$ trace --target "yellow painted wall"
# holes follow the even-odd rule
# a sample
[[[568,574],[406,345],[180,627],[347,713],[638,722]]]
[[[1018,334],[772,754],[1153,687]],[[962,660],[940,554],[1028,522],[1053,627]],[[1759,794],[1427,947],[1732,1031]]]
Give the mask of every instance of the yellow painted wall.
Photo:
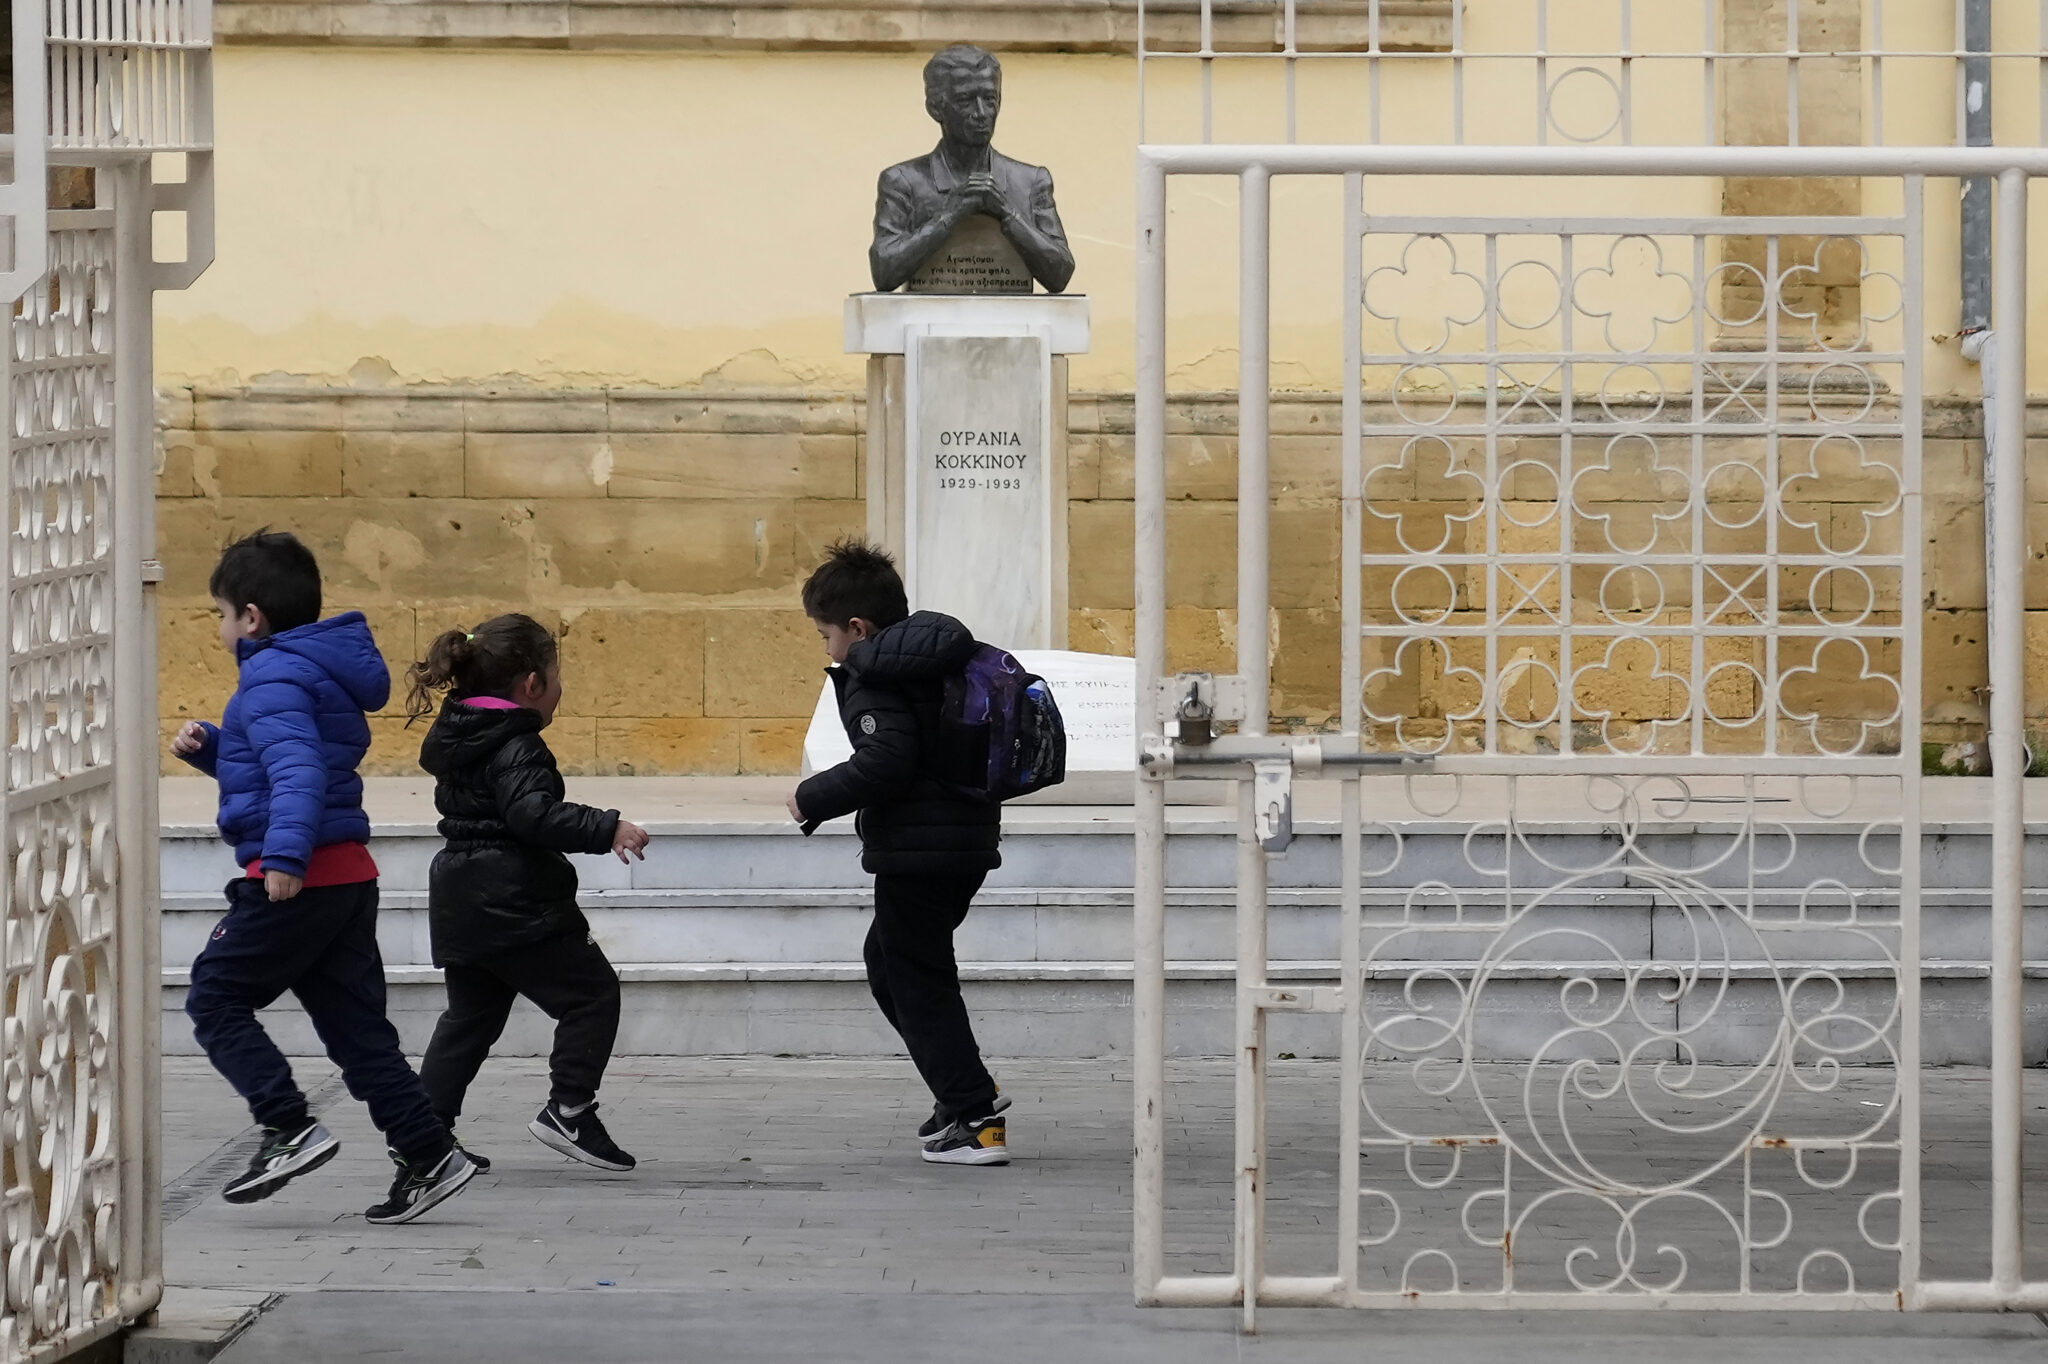
[[[853,389],[862,386],[862,361],[840,353],[840,298],[864,287],[875,178],[884,165],[929,151],[937,132],[923,113],[917,56],[648,56],[225,48],[218,57],[219,261],[194,290],[161,300],[158,360],[161,379],[242,382],[278,374],[343,381],[368,356],[406,382],[519,377],[542,384],[777,385]],[[1128,372],[1134,89],[1128,64],[1105,59],[1013,59],[1000,146],[1012,155],[1053,164],[1083,283],[1101,296],[1102,357],[1078,382],[1109,385]]]
[[[547,386],[609,384],[860,389],[860,362],[840,352],[840,298],[864,285],[874,178],[881,166],[928,150],[936,133],[921,109],[918,54],[600,54],[228,47],[218,54],[219,260],[193,290],[160,300],[158,367],[165,383],[243,384],[281,376],[339,383],[511,381]],[[1133,385],[1133,150],[1137,133],[1135,64],[1128,58],[1009,55],[1000,148],[1052,168],[1079,264],[1074,287],[1093,296],[1096,348],[1073,368],[1077,390],[1122,391]],[[1281,181],[1275,190],[1274,317],[1275,380],[1284,387],[1330,389],[1341,380],[1341,197],[1334,182]],[[1231,182],[1177,181],[1173,190],[1170,358],[1176,387],[1211,390],[1236,384],[1237,208]],[[1386,184],[1372,196],[1373,211],[1579,213],[1713,213],[1715,185],[1697,182]],[[1945,139],[1953,118],[1949,89],[1928,63],[1896,62],[1887,78],[1887,136]],[[1448,118],[1446,69],[1441,62],[1397,70],[1381,94],[1389,125],[1421,136]],[[1362,122],[1359,77],[1316,67],[1301,81],[1302,134],[1331,137]],[[1248,134],[1277,103],[1276,71],[1225,75],[1218,127]],[[1649,143],[1696,140],[1698,99],[1681,89],[1640,96],[1638,136]],[[1503,75],[1499,101],[1474,100],[1469,138],[1526,139],[1527,83]],[[1154,71],[1153,131],[1173,135],[1186,112],[1193,68]],[[1947,344],[1928,343],[1930,393],[1973,391],[1976,377]],[[1939,263],[1926,289],[1929,336],[1952,332],[1957,284]],[[1936,187],[1927,226],[1931,261],[1953,260],[1955,221],[1946,187]],[[1932,40],[1925,17],[1906,16],[1887,41]],[[1602,96],[1588,83],[1574,94],[1597,123]],[[1645,47],[1680,44],[1680,26],[1642,36]],[[1890,211],[1896,195],[1874,186],[1865,208]]]

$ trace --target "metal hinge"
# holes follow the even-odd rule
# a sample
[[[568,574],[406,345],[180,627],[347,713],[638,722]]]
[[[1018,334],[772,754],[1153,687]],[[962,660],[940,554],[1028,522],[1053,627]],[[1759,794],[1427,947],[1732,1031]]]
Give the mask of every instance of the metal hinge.
[[[141,567],[141,580],[146,585],[162,584],[166,578],[166,571],[162,561],[154,559],[143,560]]]

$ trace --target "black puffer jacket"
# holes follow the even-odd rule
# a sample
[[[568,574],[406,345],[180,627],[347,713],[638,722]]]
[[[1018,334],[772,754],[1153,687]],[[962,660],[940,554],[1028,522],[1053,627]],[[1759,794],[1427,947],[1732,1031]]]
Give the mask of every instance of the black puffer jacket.
[[[565,854],[610,851],[620,814],[566,801],[564,782],[541,734],[542,717],[533,710],[472,707],[450,696],[430,730],[422,747],[421,766],[436,778],[435,799],[446,847],[433,858],[428,905],[434,965],[471,963],[564,934],[585,934],[589,928],[576,902],[579,878]]]
[[[806,821],[824,822],[858,811],[864,867],[874,874],[934,875],[995,869],[1000,863],[1001,805],[965,799],[928,775],[926,757],[937,740],[944,678],[960,671],[977,644],[963,623],[939,613],[920,612],[853,646],[844,665],[831,670],[843,723],[854,750],[852,759],[805,781],[796,796]]]

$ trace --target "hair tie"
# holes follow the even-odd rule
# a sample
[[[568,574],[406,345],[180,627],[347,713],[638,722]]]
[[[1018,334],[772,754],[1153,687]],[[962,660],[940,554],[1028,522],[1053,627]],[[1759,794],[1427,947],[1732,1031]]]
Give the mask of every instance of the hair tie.
[[[465,632],[466,641],[473,642],[475,638],[475,634],[470,632]]]

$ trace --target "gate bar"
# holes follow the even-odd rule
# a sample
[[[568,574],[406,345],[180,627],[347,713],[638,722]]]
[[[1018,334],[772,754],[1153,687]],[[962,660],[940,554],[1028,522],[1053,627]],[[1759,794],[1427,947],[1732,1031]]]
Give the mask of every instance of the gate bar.
[[[151,165],[146,160],[99,173],[102,186],[111,184],[115,215],[113,514],[117,531],[113,556],[115,751],[130,768],[116,775],[115,815],[119,878],[116,906],[116,1030],[120,1204],[119,1312],[137,1321],[157,1308],[163,1294],[161,1090],[161,938],[157,844],[159,816],[155,758],[158,706],[155,595],[146,563],[156,555],[153,460],[156,418],[153,364],[153,254]]]
[[[2026,350],[2028,178],[2018,170],[1999,175],[1994,286],[1998,382],[2006,400],[1997,404],[1994,449],[2000,495],[1995,504],[1997,556],[1991,643],[1991,746],[1993,769],[1991,989],[1993,1117],[1992,1148],[1992,1281],[1995,1291],[2009,1295],[2021,1288],[2023,1255],[2022,1102],[2024,825],[2025,551]]]
[[[1163,721],[1156,697],[1141,706],[1134,814],[1133,1014],[1135,1031],[1133,1065],[1134,1143],[1134,1293],[1138,1305],[1166,1305],[1157,1290],[1164,1277],[1164,1203],[1165,913],[1166,867],[1165,785],[1143,777],[1143,735]],[[1165,676],[1165,467],[1164,462],[1166,297],[1165,284],[1166,174],[1160,167],[1140,163],[1136,298],[1138,392],[1135,407],[1135,650],[1139,677]]]
[[[1270,271],[1271,181],[1264,169],[1252,166],[1240,178],[1240,375],[1238,413],[1237,584],[1237,661],[1245,692],[1245,713],[1238,730],[1253,739],[1266,734],[1270,709],[1269,568]],[[1266,1018],[1252,992],[1266,983],[1268,950],[1266,853],[1256,832],[1255,784],[1238,780],[1236,963],[1236,1267],[1242,1286],[1242,1326],[1246,1333],[1254,1332],[1258,1289],[1264,1273],[1265,1201]]]
[[[1995,177],[2014,170],[2030,178],[2048,177],[2048,148],[1884,147],[1584,147],[1304,145],[1214,146],[1148,144],[1139,148],[1140,163],[1170,174],[1243,175],[1253,166],[1271,174],[1364,175],[1645,176],[1660,178],[1791,177],[1856,177],[1895,178],[1917,174],[1940,178]]]

